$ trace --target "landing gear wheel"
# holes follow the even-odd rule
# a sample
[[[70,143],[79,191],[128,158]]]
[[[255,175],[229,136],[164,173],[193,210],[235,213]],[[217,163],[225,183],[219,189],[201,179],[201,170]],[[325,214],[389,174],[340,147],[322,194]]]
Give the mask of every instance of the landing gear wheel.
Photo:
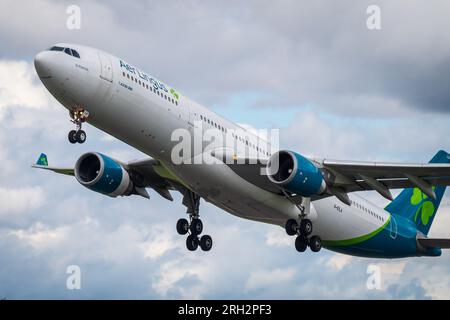
[[[190,251],[194,251],[198,248],[199,242],[199,241],[196,235],[195,235],[192,234],[187,237],[186,242],[187,249]]]
[[[177,222],[176,227],[176,231],[177,229],[178,234],[183,235],[187,234],[187,233],[189,229],[189,222],[185,219],[179,219]]]
[[[81,144],[85,142],[86,140],[86,135],[85,131],[81,130],[78,130],[75,135],[75,138],[77,142]]]
[[[305,252],[307,248],[307,238],[304,237],[300,235],[299,237],[298,235],[295,241],[295,247],[298,252]]]
[[[75,137],[76,133],[77,133],[76,130],[71,130],[68,135],[68,139],[71,144],[75,144],[77,141]]]
[[[208,251],[212,248],[212,244],[213,244],[211,236],[207,235],[203,235],[200,239],[200,246],[203,251]]]
[[[193,235],[200,235],[203,230],[203,224],[201,220],[197,218],[195,219],[193,219],[190,226],[190,230]]]
[[[298,225],[297,221],[293,219],[288,219],[285,225],[285,227],[286,233],[290,236],[297,234],[298,226]]]
[[[302,235],[307,236],[311,234],[313,229],[312,222],[308,219],[303,219],[300,224],[300,232]]]
[[[321,249],[322,245],[321,240],[319,236],[312,236],[309,241],[309,245],[311,249],[311,251],[315,252],[319,252]]]

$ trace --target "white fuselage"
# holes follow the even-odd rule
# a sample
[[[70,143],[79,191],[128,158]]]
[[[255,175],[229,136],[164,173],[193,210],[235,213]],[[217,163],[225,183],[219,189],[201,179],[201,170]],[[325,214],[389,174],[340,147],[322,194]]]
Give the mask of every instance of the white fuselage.
[[[244,179],[223,163],[205,164],[208,160],[212,161],[211,148],[222,149],[226,146],[216,145],[204,148],[193,148],[189,156],[192,164],[174,164],[172,158],[172,149],[180,141],[172,141],[172,135],[175,130],[182,128],[192,133],[196,130],[205,131],[212,128],[225,132],[235,130],[242,130],[247,139],[235,138],[236,149],[232,152],[239,154],[250,154],[258,148],[259,153],[267,157],[274,151],[268,143],[230,121],[223,118],[206,108],[192,101],[175,91],[171,92],[172,88],[116,57],[95,49],[75,45],[61,44],[63,46],[75,48],[82,55],[80,59],[58,52],[47,51],[40,54],[51,55],[52,69],[48,68],[48,78],[44,77],[46,69],[39,72],[42,80],[51,93],[68,109],[80,106],[89,111],[89,123],[161,162],[179,181],[206,200],[232,214],[244,218],[283,226],[288,219],[297,218],[299,211],[297,207],[283,196],[260,188]],[[325,241],[336,241],[354,238],[372,232],[390,221],[390,216],[388,212],[374,205],[355,194],[351,194],[352,206],[347,206],[334,197],[329,197],[312,202],[310,217],[314,225],[314,234],[318,235]],[[203,157],[203,164],[196,164],[195,157]],[[43,55],[42,60],[51,59]],[[209,143],[202,143],[203,147]]]

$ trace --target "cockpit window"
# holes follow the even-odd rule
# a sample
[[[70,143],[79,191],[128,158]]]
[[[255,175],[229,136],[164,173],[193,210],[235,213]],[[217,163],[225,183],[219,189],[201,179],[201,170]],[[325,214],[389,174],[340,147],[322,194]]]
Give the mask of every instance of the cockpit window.
[[[70,48],[66,48],[57,46],[54,46],[52,47],[47,50],[54,51],[63,51],[67,54],[74,57],[79,58],[81,58],[80,57],[79,53],[75,50]]]
[[[64,49],[63,47],[55,46],[52,47],[48,50],[53,51],[63,51]]]
[[[72,52],[72,55],[77,58],[80,58],[80,56],[78,52],[76,50],[72,49],[71,48]]]

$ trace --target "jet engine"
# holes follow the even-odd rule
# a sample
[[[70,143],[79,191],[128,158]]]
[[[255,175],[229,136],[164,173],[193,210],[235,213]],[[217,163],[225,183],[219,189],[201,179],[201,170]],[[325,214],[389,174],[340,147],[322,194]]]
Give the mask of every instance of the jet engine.
[[[323,193],[326,188],[326,183],[323,178],[321,171],[311,161],[299,154],[291,151],[279,151],[271,156],[267,164],[267,173],[270,181],[286,191],[300,195],[304,197],[310,197],[313,195],[318,195]]]
[[[132,195],[133,189],[133,183],[128,172],[124,168],[121,164],[111,158],[100,153],[90,152],[82,155],[77,161],[75,167],[75,176],[78,182],[89,189],[112,197]]]

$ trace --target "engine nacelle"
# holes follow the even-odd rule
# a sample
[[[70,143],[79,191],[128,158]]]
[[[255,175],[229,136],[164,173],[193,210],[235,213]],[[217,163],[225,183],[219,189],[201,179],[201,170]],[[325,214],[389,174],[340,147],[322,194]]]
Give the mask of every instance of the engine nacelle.
[[[133,190],[133,184],[129,174],[120,163],[102,154],[94,152],[90,152],[82,155],[77,161],[75,167],[75,177],[79,183],[91,190],[113,197],[130,195]]]
[[[326,188],[326,184],[320,171],[312,162],[299,154],[289,151],[279,151],[271,156],[267,165],[267,172],[269,180],[283,189],[292,193],[298,194],[304,197],[310,197],[314,195],[322,194]]]

